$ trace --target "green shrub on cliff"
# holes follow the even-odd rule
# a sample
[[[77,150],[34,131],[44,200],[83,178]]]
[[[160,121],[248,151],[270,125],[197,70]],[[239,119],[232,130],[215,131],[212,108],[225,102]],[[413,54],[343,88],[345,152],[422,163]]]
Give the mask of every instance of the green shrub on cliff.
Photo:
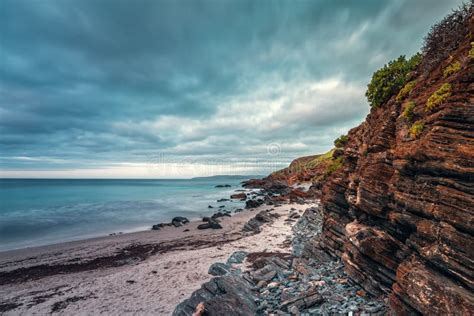
[[[433,109],[437,106],[441,104],[450,96],[452,92],[452,88],[451,84],[447,83],[445,83],[428,98],[426,105],[426,110],[429,111]]]
[[[316,157],[316,158],[312,160],[307,164],[309,168],[314,168],[322,164],[324,164],[331,160],[335,150],[334,148],[329,151]]]
[[[416,80],[414,80],[409,82],[399,91],[399,92],[396,98],[397,101],[401,101],[402,100],[412,91],[416,84],[417,83]]]
[[[424,128],[424,123],[420,121],[416,121],[411,127],[409,131],[409,133],[411,137],[416,139],[422,132]]]
[[[450,64],[443,70],[443,74],[444,78],[446,78],[453,74],[457,72],[461,69],[461,64],[459,61],[455,61]]]
[[[474,59],[474,42],[471,42],[471,49],[469,51],[469,55],[468,53],[469,58]]]
[[[348,140],[348,136],[346,135],[341,135],[340,137],[335,140],[334,139],[334,143],[335,147],[340,148],[344,147],[347,144]]]
[[[397,59],[391,61],[373,74],[371,81],[366,92],[367,99],[372,107],[377,107],[386,102],[405,85],[410,72],[416,69],[421,60],[421,56],[419,53],[407,60],[406,60],[405,56],[401,56]]]
[[[403,112],[402,113],[402,117],[406,118],[409,122],[410,121],[413,119],[413,111],[416,105],[415,102],[411,101],[409,101],[405,103]]]

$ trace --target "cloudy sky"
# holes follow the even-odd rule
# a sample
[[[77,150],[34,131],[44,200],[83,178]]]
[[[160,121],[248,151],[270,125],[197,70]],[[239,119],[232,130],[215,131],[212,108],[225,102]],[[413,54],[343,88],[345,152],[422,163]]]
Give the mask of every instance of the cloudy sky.
[[[97,178],[130,177],[134,178],[187,177],[217,174],[263,174],[282,167],[296,157],[323,152],[330,149],[334,139],[362,121],[369,109],[364,93],[371,74],[389,60],[401,55],[411,55],[418,51],[428,28],[462,2],[457,0],[354,0],[272,1],[110,0],[0,0],[0,177],[89,177]]]

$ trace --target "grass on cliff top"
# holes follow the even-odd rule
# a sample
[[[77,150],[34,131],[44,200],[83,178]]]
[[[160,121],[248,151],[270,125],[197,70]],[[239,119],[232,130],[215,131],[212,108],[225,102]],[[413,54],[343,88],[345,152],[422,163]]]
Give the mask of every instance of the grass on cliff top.
[[[307,164],[309,168],[314,168],[321,164],[323,162],[327,161],[331,159],[335,150],[335,148],[334,148],[329,151],[325,153],[320,155],[314,159],[308,162]]]
[[[273,172],[270,176],[277,177],[284,176],[288,174],[296,174],[302,172],[306,170],[311,170],[316,168],[322,166],[322,164],[329,164],[329,162],[332,158],[335,148],[334,148],[329,151],[323,154],[305,157],[299,158],[295,160],[291,163],[289,167]]]

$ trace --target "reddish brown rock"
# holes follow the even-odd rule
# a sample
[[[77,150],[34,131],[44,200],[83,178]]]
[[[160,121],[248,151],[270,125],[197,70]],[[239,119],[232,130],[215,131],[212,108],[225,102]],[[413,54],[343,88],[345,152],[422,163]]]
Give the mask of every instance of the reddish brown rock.
[[[248,196],[244,193],[236,193],[238,194],[234,194],[229,197],[232,199],[236,199],[245,200],[247,197]]]
[[[428,315],[470,315],[474,309],[474,297],[471,291],[459,285],[450,278],[432,269],[414,254],[409,260],[405,261],[398,267],[397,274],[397,285],[391,295],[406,300],[411,307],[418,311]]]
[[[467,57],[473,39],[466,39],[451,57],[445,60],[428,74],[414,73],[417,84],[409,96],[410,100],[415,102],[414,119],[410,122],[402,116],[403,104],[393,98],[379,108],[372,108],[364,123],[348,132],[349,140],[342,155],[344,162],[343,167],[329,177],[322,189],[323,229],[319,239],[312,242],[312,246],[342,259],[349,275],[368,292],[374,294],[390,293],[390,306],[394,314],[404,315],[420,313],[431,315],[470,315],[474,309],[474,95],[474,59]],[[426,111],[425,106],[428,98],[444,83],[451,83],[453,93],[447,100],[430,111]],[[459,60],[462,66],[459,72],[445,78],[441,72],[453,60]],[[423,132],[415,140],[407,135],[413,121],[424,122]],[[474,29],[474,18],[470,25]]]

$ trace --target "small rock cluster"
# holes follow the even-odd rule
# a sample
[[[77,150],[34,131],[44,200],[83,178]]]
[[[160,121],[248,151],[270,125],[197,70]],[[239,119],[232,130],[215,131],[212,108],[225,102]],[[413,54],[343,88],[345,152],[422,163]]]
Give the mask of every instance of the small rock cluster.
[[[271,223],[275,220],[274,219],[279,217],[280,215],[276,213],[271,213],[272,209],[268,210],[264,210],[258,213],[245,224],[243,228],[243,232],[258,233],[260,233],[260,228],[263,224],[267,223]]]
[[[276,257],[262,259],[264,266],[250,274],[258,289],[257,302],[257,314],[271,314],[284,315],[289,313],[295,315],[302,313],[321,315],[357,313],[378,314],[383,315],[387,311],[385,302],[383,298],[370,297],[358,286],[350,282],[343,270],[343,264],[339,261],[317,262],[300,258],[293,258],[289,260],[284,260]]]
[[[247,200],[245,206],[246,209],[256,208],[265,203],[266,202],[262,199],[250,199],[252,200]]]
[[[228,188],[232,186],[229,184],[218,184],[220,185],[216,185],[215,188]]]
[[[226,217],[231,217],[230,211],[224,210],[223,210],[213,214],[211,217],[203,217],[202,220],[204,223],[197,226],[198,229],[200,230],[212,228],[213,229],[221,229],[222,227],[219,222],[219,218]]]
[[[190,222],[188,218],[179,216],[173,218],[170,223],[160,223],[152,226],[152,230],[159,230],[164,227],[169,226],[180,227]]]
[[[202,312],[207,315],[220,315],[224,307],[213,302],[226,302],[226,311],[238,315],[326,315],[339,314],[384,315],[388,312],[385,297],[374,297],[367,294],[357,285],[350,281],[344,271],[341,261],[327,261],[321,262],[294,256],[288,253],[247,253],[243,251],[233,252],[226,263],[215,263],[209,268],[209,273],[217,277],[206,283],[188,299],[177,306],[174,315],[190,315],[194,312],[194,308],[199,305]],[[250,270],[242,272],[245,256],[248,262],[253,259]],[[225,284],[225,291],[217,292],[217,284]],[[238,313],[245,310],[247,313]]]
[[[293,233],[293,237],[291,242],[293,254],[298,257],[304,254],[311,258],[307,245],[311,244],[310,241],[321,234],[323,218],[322,219],[322,214],[318,207],[312,207],[306,209],[301,217],[292,228]]]

